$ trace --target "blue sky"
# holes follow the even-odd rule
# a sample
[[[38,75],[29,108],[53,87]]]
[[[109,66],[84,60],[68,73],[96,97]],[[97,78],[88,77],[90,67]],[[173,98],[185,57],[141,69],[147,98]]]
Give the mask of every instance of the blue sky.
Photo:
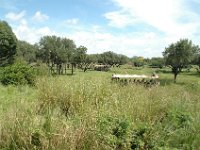
[[[49,0],[0,0],[0,19],[8,22],[11,26],[18,39],[27,41],[33,44],[34,43],[38,42],[41,37],[47,35],[55,35],[69,38],[74,40],[77,46],[82,45],[86,46],[88,49],[88,53],[101,53],[105,51],[115,51],[113,52],[124,54],[130,57],[135,56],[142,56],[146,57],[161,56],[164,50],[170,43],[175,42],[181,38],[189,38],[196,44],[200,44],[200,0],[61,0],[57,1]]]

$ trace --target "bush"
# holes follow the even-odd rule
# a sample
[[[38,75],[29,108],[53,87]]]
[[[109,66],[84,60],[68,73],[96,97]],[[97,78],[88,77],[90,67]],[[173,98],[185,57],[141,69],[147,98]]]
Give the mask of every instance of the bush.
[[[7,85],[11,84],[16,85],[23,85],[27,84],[30,85],[34,85],[34,81],[36,76],[35,70],[28,65],[22,64],[17,63],[6,67],[2,67],[0,70],[0,81],[3,85]]]
[[[128,149],[129,145],[129,136],[130,127],[131,125],[129,120],[125,118],[122,119],[109,116],[104,116],[106,117],[98,118],[97,128],[98,126],[98,135],[100,139],[100,141],[112,149]]]

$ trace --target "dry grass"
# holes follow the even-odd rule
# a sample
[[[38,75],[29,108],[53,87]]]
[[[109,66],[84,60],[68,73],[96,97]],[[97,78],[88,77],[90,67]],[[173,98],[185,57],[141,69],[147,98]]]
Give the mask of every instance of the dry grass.
[[[165,74],[160,74],[162,81],[162,85],[158,87],[145,88],[144,86],[130,84],[126,85],[111,82],[111,73],[91,72],[84,73],[80,73],[74,76],[45,77],[38,79],[37,83],[35,88],[23,87],[0,87],[0,91],[1,95],[0,102],[1,111],[0,116],[0,149],[68,149],[72,150],[79,149],[132,149],[173,149],[198,149],[200,140],[200,103],[199,99],[200,95],[199,90],[200,89],[199,78],[195,76],[184,75],[180,75],[178,84],[172,84],[168,81],[172,76]]]

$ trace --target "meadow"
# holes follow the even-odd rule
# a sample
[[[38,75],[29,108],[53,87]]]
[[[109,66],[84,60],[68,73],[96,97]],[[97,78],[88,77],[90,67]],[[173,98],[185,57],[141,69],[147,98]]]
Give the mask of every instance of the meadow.
[[[90,71],[84,72],[77,70],[74,75],[46,76],[39,77],[34,87],[26,86],[6,86],[0,85],[0,149],[9,150],[27,149],[40,150],[69,150],[125,150],[129,149],[144,150],[154,149],[157,150],[196,150],[200,149],[200,75],[194,70],[190,72],[185,71],[178,76],[176,85],[173,82],[173,74],[168,70],[158,70],[146,68],[144,69],[132,69],[124,67],[125,68],[114,68],[107,72]],[[110,76],[114,73],[128,73],[145,74],[149,75],[156,70],[160,78],[160,86],[144,87],[143,85],[135,84],[113,83]]]

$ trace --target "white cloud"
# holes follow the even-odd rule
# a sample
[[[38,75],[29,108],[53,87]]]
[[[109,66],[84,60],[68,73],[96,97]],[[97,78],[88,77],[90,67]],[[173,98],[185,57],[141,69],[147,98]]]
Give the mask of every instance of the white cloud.
[[[33,27],[25,18],[25,14],[18,18],[17,20],[20,24],[13,26],[14,31],[19,39],[29,41],[27,42],[33,43],[38,42],[40,38],[45,35],[55,35],[69,38],[74,40],[77,46],[82,45],[86,46],[88,49],[88,53],[101,53],[105,51],[113,51],[117,53],[124,54],[130,57],[135,56],[153,57],[154,56],[162,56],[162,52],[166,46],[173,42],[175,42],[181,38],[188,38],[199,44],[200,38],[197,37],[198,29],[200,26],[200,18],[198,14],[193,11],[190,11],[187,7],[184,2],[185,0],[141,0],[112,0],[118,7],[118,9],[111,12],[107,12],[104,17],[109,20],[109,26],[116,27],[122,29],[128,26],[132,26],[133,25],[137,27],[137,31],[129,30],[129,32],[123,33],[123,29],[120,33],[116,32],[114,34],[112,29],[107,32],[105,27],[99,25],[95,25],[88,27],[84,27],[77,24],[80,22],[78,18],[72,18],[61,22],[62,26],[68,26],[71,32],[66,33],[61,31],[63,29],[60,29],[59,33],[52,30],[49,26],[39,27],[38,24]],[[37,21],[47,20],[49,17],[44,15],[39,11],[34,15]],[[19,14],[15,14],[16,16],[20,16]],[[141,28],[145,25],[145,29]],[[153,30],[151,30],[153,26]]]
[[[52,35],[57,34],[48,27],[40,27],[38,28],[34,27],[30,27],[25,19],[24,19],[20,21],[19,25],[13,28],[13,30],[16,35],[18,39],[26,41],[31,43],[32,44],[33,44],[39,41],[39,39],[43,36],[48,35]]]
[[[73,19],[69,19],[65,21],[64,20],[64,24],[71,25],[77,25],[79,21],[79,19],[77,18],[71,18]]]
[[[199,15],[194,13],[188,9],[184,0],[112,0],[120,9],[117,11],[110,12],[105,14],[105,17],[110,20],[109,24],[115,25],[117,27],[123,27],[138,22],[136,23],[141,23],[149,25],[157,29],[158,30],[167,34],[183,34],[180,36],[185,36],[192,32],[192,33],[196,32],[197,28],[200,26],[199,19]],[[186,18],[189,20],[186,22],[181,22],[181,19],[185,19]],[[119,26],[120,22],[120,19],[123,26]]]
[[[49,16],[45,14],[43,14],[39,11],[38,10],[32,18],[34,21],[41,22],[45,21],[49,19]]]
[[[135,22],[134,18],[133,18],[128,14],[127,14],[122,11],[116,11],[112,12],[109,12],[103,15],[109,20],[110,20],[109,25],[115,27],[121,28],[132,24]]]
[[[126,55],[130,57],[135,56],[143,56],[147,57],[160,56],[162,55],[161,51],[165,50],[164,49],[161,44],[163,43],[159,36],[152,32],[135,33],[131,33],[124,35],[122,34],[117,36],[108,32],[101,32],[103,31],[96,29],[98,30],[84,31],[76,31],[72,33],[68,34],[61,34],[61,36],[65,36],[72,39],[76,42],[77,46],[82,45],[86,46],[88,49],[88,53],[101,53],[107,51],[113,51],[117,53]]]
[[[9,12],[9,13],[5,15],[5,18],[10,20],[13,21],[18,21],[22,19],[26,14],[26,11],[21,11],[21,12],[17,14],[18,13]]]
[[[196,0],[189,1],[185,0],[110,0],[119,8],[111,12],[104,14],[105,18],[109,20],[108,25],[118,28],[124,28],[128,26],[133,26],[139,28],[136,30],[140,29],[140,33],[133,32],[128,36],[124,34],[118,35],[118,39],[121,39],[121,41],[117,40],[113,41],[117,43],[119,51],[123,53],[123,46],[126,51],[125,54],[140,55],[149,57],[156,56],[161,56],[163,51],[165,47],[169,45],[170,43],[175,42],[181,38],[188,38],[196,42],[195,44],[199,44],[198,37],[198,30],[200,26],[200,16],[195,10],[191,10],[188,5],[189,2],[200,1]],[[141,28],[145,26],[145,29]]]
[[[36,26],[38,27],[32,27],[32,26],[28,24],[32,22],[28,22],[25,15],[26,15],[26,11],[23,11],[17,14],[12,12],[11,12],[5,15],[5,18],[16,22],[12,22],[9,24],[13,27],[12,28],[18,39],[23,40],[24,40],[33,44],[39,41],[39,40],[42,36],[49,35],[57,34],[48,27],[42,27]],[[49,17],[43,14],[41,14],[38,10],[32,19],[36,20],[41,22],[49,18]]]

